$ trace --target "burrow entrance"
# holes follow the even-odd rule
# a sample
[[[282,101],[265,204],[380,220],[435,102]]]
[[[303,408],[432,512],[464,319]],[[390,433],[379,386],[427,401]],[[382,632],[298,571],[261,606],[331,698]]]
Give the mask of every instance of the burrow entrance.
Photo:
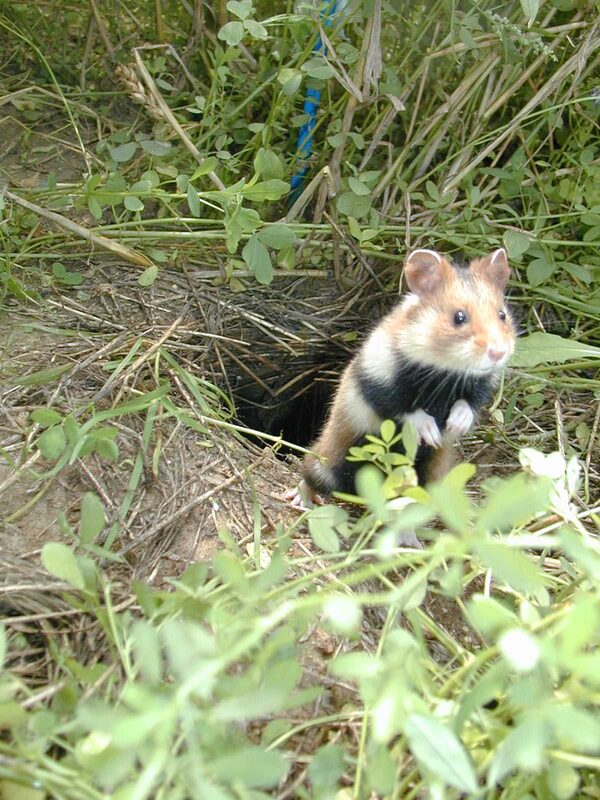
[[[281,437],[288,442],[306,447],[314,440],[323,423],[340,374],[370,327],[394,303],[394,297],[374,287],[368,277],[350,291],[341,292],[337,286],[319,281],[298,280],[282,287],[257,288],[246,295],[226,300],[227,308],[221,307],[221,314],[231,315],[227,325],[229,341],[216,346],[226,391],[235,403],[237,419],[250,429]],[[280,454],[292,452],[283,444]]]
[[[239,421],[249,428],[277,436],[281,436],[283,440],[306,447],[315,439],[324,421],[327,409],[332,397],[339,374],[349,357],[348,353],[340,353],[337,348],[333,348],[329,357],[323,353],[315,357],[314,366],[308,371],[298,374],[284,372],[271,378],[274,395],[268,390],[259,391],[248,385],[238,388],[233,394]],[[290,452],[290,448],[282,445],[280,452],[284,454]]]

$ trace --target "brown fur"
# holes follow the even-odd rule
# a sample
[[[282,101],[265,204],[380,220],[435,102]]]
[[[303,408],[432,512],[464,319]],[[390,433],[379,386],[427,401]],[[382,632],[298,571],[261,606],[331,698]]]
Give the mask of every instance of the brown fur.
[[[347,414],[345,406],[348,396],[356,392],[352,379],[353,362],[351,362],[343,372],[324,426],[318,438],[311,447],[315,455],[307,455],[304,460],[303,471],[308,480],[327,475],[330,467],[344,459],[356,436],[356,432],[353,428]],[[332,477],[329,482],[334,483]]]
[[[357,370],[368,370],[374,354],[382,370],[387,370],[386,353],[400,353],[426,366],[459,371],[477,370],[489,371],[490,351],[497,350],[510,354],[514,345],[515,329],[508,312],[503,322],[498,313],[505,309],[504,294],[510,271],[504,250],[498,250],[486,257],[474,260],[468,268],[453,267],[448,260],[430,250],[417,250],[410,255],[405,266],[404,275],[412,294],[379,323],[375,331],[382,331],[381,341],[377,338],[374,353],[360,350],[343,373],[322,431],[312,448],[313,453],[305,458],[303,471],[308,483],[327,485],[331,491],[335,488],[331,467],[340,463],[357,437],[367,432],[377,432],[375,414],[369,409],[357,388],[354,377]],[[433,452],[426,475],[428,481],[438,480],[449,471],[453,462],[453,447],[445,444]],[[461,325],[454,324],[454,316],[459,309],[467,315],[467,321]]]
[[[454,464],[455,460],[455,453],[454,448],[450,445],[444,444],[442,447],[434,450],[426,465],[425,476],[426,483],[441,480],[450,470]]]

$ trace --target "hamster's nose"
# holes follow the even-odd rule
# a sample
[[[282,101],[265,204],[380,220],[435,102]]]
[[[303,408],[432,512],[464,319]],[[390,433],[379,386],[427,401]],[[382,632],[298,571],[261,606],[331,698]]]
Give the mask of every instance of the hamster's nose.
[[[487,355],[492,361],[497,362],[501,360],[506,354],[507,350],[504,348],[498,348],[493,346],[489,346],[487,350]]]

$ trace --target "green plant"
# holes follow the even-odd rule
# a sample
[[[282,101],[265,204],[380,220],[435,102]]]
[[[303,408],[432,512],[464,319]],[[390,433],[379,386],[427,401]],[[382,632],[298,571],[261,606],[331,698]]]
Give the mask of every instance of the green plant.
[[[429,787],[450,797],[468,794],[510,799],[549,791],[552,797],[572,797],[578,786],[594,786],[600,738],[595,697],[599,661],[594,649],[600,627],[599,552],[593,538],[566,524],[528,531],[529,524],[553,504],[564,512],[576,480],[572,464],[531,451],[523,455],[527,470],[496,482],[480,505],[468,498],[464,483],[473,470],[457,467],[441,483],[415,495],[421,519],[442,518],[446,530],[430,532],[430,547],[423,551],[397,550],[388,536],[414,512],[387,499],[382,479],[369,478],[366,515],[347,525],[345,549],[328,547],[308,559],[293,555],[291,536],[282,529],[255,545],[261,550],[247,556],[224,531],[225,548],[208,562],[193,565],[166,591],[137,586],[140,614],[117,610],[91,545],[105,523],[101,505],[93,495],[84,497],[76,545],[46,544],[42,556],[46,569],[70,586],[64,598],[98,627],[103,643],[93,669],[67,651],[53,653],[62,687],[46,710],[19,681],[4,674],[4,717],[12,738],[2,743],[4,778],[41,787],[58,797],[176,797],[261,797],[293,769],[293,743],[300,732],[323,724],[358,725],[359,739],[323,744],[311,757],[306,782],[297,789],[301,797],[332,797],[344,775],[355,796],[407,797]],[[359,688],[351,703],[327,715],[297,715],[295,709],[312,708],[324,692],[319,675],[300,683],[304,666],[302,641],[315,624],[332,634],[344,650],[318,669]],[[480,642],[471,654],[456,635],[434,623],[424,602],[427,593],[454,599],[456,612]],[[365,611],[375,606],[384,612],[375,645],[365,649],[357,638]],[[430,637],[446,652],[440,662],[427,642]],[[543,566],[559,554],[560,568],[545,570]],[[493,581],[482,591],[479,578],[488,572]],[[48,758],[58,745],[61,758]],[[319,519],[321,508],[308,515]]]

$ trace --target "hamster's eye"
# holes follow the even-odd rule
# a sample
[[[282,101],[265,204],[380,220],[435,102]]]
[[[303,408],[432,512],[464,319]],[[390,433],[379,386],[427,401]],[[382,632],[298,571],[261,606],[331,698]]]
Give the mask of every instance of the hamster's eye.
[[[498,312],[499,319],[502,321],[505,321],[507,317],[507,316],[506,312],[502,309]]]
[[[464,311],[460,310],[455,312],[453,321],[454,321],[455,326],[460,326],[465,324],[468,320],[467,314]]]

